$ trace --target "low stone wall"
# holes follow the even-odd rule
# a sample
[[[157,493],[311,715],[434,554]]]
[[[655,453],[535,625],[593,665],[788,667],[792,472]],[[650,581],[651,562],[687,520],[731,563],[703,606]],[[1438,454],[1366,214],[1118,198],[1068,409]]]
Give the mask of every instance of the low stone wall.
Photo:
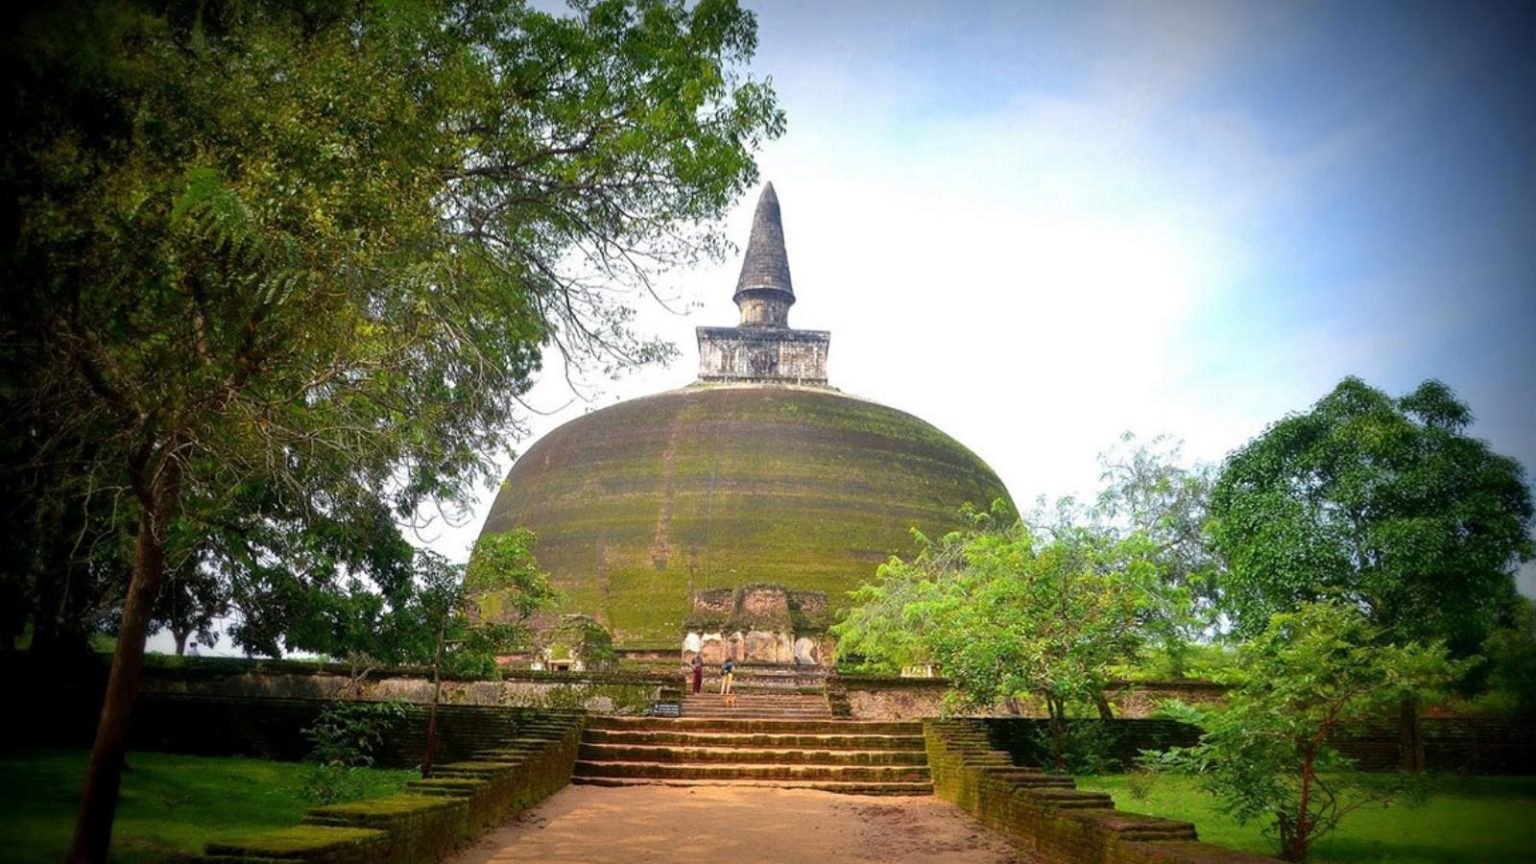
[[[153,656],[146,665],[130,731],[130,748],[208,755],[236,755],[298,761],[308,753],[311,745],[302,735],[328,701],[354,690],[348,668],[338,664],[222,658],[173,658]],[[445,681],[438,745],[445,759],[469,755],[478,743],[512,734],[527,711],[588,709],[602,713],[633,713],[649,705],[664,684],[677,685],[681,677],[654,675],[581,675],[527,672],[495,682]],[[0,656],[0,676],[10,692],[26,700],[28,710],[15,713],[14,732],[0,747],[86,748],[92,745],[108,668],[105,656],[79,658],[66,664],[44,665],[23,653]],[[409,670],[385,670],[365,678],[360,689],[365,699],[397,699],[407,702],[405,718],[390,725],[380,755],[381,764],[408,768],[423,758],[426,703],[432,697],[430,680]]]
[[[1052,860],[1101,864],[1253,864],[1274,860],[1199,842],[1193,824],[1116,810],[1108,795],[1077,790],[1069,778],[1045,774],[1036,769],[1015,766],[1006,751],[992,749],[984,723],[974,720],[925,722],[925,737],[936,796],[954,803],[1025,848]]]
[[[868,676],[840,676],[828,681],[829,690],[837,689],[846,703],[850,718],[861,720],[901,721],[938,717],[943,713],[945,695],[949,689],[948,680],[937,678],[891,678]]]
[[[1488,774],[1536,774],[1536,719],[1478,718],[1428,718],[1421,719],[1427,765],[1433,771]],[[1106,721],[1079,719],[1066,722],[1102,728],[1102,756],[1124,768],[1133,763],[1141,751],[1194,745],[1201,734],[1198,728],[1170,720],[1136,719]],[[1400,765],[1401,750],[1396,726],[1380,725],[1346,729],[1331,743],[1361,771],[1392,771]],[[1017,764],[1038,764],[1046,758],[1041,746],[1047,721],[1030,718],[982,718],[992,745],[1009,753]]]
[[[858,675],[837,676],[854,718],[873,720],[898,720],[941,716],[949,683],[945,678],[913,678]],[[1115,682],[1106,690],[1105,695],[1117,718],[1140,719],[1152,716],[1163,701],[1175,698],[1190,704],[1202,704],[1220,700],[1227,689],[1222,685],[1193,681],[1167,682]],[[986,714],[1031,718],[1046,718],[1047,712],[1043,702],[1026,699],[1017,702],[1013,711],[1000,709]]]
[[[354,679],[345,668],[332,664],[284,664],[275,666],[264,662],[218,661],[205,667],[199,663],[146,669],[140,692],[256,698],[330,699],[340,697],[430,703],[434,684],[420,671],[387,669]],[[507,670],[498,681],[443,681],[441,702],[449,704],[587,710],[597,713],[635,713],[650,704],[660,686],[676,686],[682,675],[566,673]]]
[[[311,864],[436,864],[467,842],[562,788],[570,781],[584,722],[582,715],[541,713],[529,716],[519,733],[478,752],[476,759],[443,764],[431,778],[410,783],[402,794],[310,809],[302,825],[209,843],[202,861],[223,864],[271,864],[274,860],[307,862]]]
[[[216,756],[240,756],[287,761],[301,761],[310,751],[312,744],[302,733],[332,700],[218,696],[148,693],[140,695],[130,729],[130,747],[134,749]],[[438,717],[437,760],[446,761],[466,759],[490,743],[513,736],[544,713],[536,709],[465,705],[440,705]],[[403,717],[389,719],[381,731],[382,740],[373,755],[379,767],[412,768],[424,762],[428,705],[403,705]],[[87,737],[57,745],[88,747],[91,739]]]

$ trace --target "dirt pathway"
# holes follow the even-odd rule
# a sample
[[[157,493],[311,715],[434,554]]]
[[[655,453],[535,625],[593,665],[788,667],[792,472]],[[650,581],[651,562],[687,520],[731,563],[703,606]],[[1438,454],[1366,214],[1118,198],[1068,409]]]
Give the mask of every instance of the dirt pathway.
[[[805,790],[727,787],[646,787],[608,788],[572,785],[523,815],[519,820],[491,833],[451,860],[449,864],[484,864],[594,862],[837,862],[841,864],[1008,864],[1033,861],[954,806],[934,798],[868,798]]]

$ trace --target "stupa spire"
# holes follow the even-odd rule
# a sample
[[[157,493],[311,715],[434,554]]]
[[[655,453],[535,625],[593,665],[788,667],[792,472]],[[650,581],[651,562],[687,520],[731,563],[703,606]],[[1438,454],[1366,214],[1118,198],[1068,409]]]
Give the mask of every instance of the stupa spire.
[[[772,183],[768,183],[759,198],[738,284],[733,298],[741,313],[738,327],[697,327],[700,362],[699,381],[717,383],[750,382],[760,384],[827,385],[826,361],[830,334],[825,331],[791,329],[787,322],[788,307],[795,302],[786,255],[779,205]]]
[[[787,309],[795,300],[785,246],[780,207],[772,182],[766,184],[758,202],[737,286],[733,298],[742,312],[741,326],[787,327]]]

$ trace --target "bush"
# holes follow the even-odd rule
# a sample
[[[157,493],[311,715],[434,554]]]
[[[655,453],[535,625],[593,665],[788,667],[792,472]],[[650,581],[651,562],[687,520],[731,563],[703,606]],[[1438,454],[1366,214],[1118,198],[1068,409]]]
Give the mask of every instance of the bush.
[[[306,798],[322,803],[333,803],[360,795],[361,775],[353,770],[373,766],[373,750],[382,743],[384,732],[395,722],[405,717],[405,708],[400,702],[373,702],[337,700],[324,707],[313,725],[301,731],[313,744],[308,760],[316,764],[304,779],[301,792]]]
[[[1043,763],[1055,761],[1055,747],[1060,746],[1065,772],[1075,775],[1088,775],[1116,773],[1124,768],[1123,762],[1116,754],[1119,737],[1115,730],[1102,721],[1083,719],[1065,721],[1062,726],[1062,735],[1059,742],[1054,740],[1050,726],[1044,723],[1035,725],[1030,731],[1032,750],[1044,756]]]

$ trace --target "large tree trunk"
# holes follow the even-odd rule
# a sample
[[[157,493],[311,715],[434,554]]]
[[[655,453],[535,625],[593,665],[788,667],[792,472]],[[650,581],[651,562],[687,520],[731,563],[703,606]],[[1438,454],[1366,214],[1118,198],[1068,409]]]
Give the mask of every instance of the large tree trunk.
[[[176,657],[185,656],[185,651],[188,639],[190,635],[190,631],[181,631],[173,628],[172,632]]]
[[[120,626],[94,744],[89,760],[72,845],[66,859],[67,864],[103,864],[107,862],[133,706],[138,691],[148,629],[158,589],[164,577],[165,535],[169,503],[174,497],[176,466],[172,457],[162,467],[158,477],[151,479],[139,518],[132,575],[125,598]]]
[[[1399,719],[1400,757],[1400,769],[1407,773],[1420,773],[1426,770],[1426,757],[1421,725],[1416,700],[1410,696],[1401,701]]]

